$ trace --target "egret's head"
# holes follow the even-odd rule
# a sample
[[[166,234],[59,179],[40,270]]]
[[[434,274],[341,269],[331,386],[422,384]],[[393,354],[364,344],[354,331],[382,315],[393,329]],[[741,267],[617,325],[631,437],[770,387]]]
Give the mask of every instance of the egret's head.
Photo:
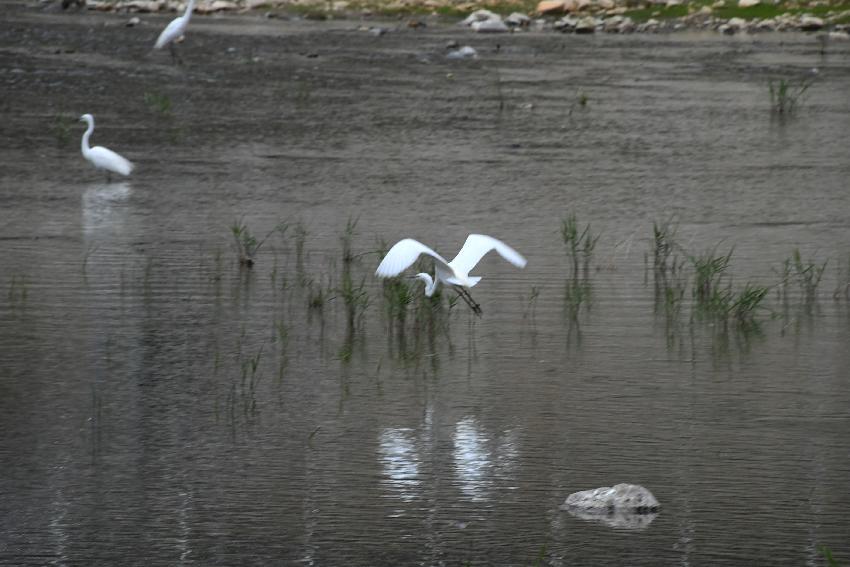
[[[87,113],[88,114],[84,114],[80,117],[79,121],[88,123],[89,124],[93,123],[94,120],[92,115]]]

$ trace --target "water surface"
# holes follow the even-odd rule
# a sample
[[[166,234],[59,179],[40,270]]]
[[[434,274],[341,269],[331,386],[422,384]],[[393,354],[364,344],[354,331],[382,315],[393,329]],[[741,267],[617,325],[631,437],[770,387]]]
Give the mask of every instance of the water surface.
[[[722,37],[711,34],[585,37],[545,33],[480,36],[444,24],[417,31],[394,21],[380,38],[358,28],[362,22],[279,21],[256,18],[196,18],[182,48],[183,68],[149,49],[166,18],[144,15],[141,27],[125,28],[123,15],[59,14],[8,6],[0,10],[0,79],[3,83],[0,176],[0,459],[0,562],[7,564],[101,564],[530,565],[542,554],[548,565],[823,564],[817,546],[828,546],[839,561],[850,561],[850,382],[848,303],[831,298],[850,255],[847,131],[850,127],[850,46],[835,43],[823,57],[813,36],[795,34]],[[808,261],[829,262],[814,304],[805,305],[794,288],[785,306],[771,289],[758,331],[746,332],[692,315],[689,292],[677,317],[657,305],[647,264],[654,221],[676,224],[676,239],[687,253],[733,250],[730,283],[776,286],[782,263],[797,247]],[[381,284],[372,277],[381,247],[412,235],[450,256],[471,231],[501,236],[529,258],[523,272],[488,256],[475,295],[485,315],[475,320],[460,303],[429,326],[410,310],[403,340],[387,315]],[[641,530],[619,529],[572,516],[558,508],[569,492],[622,482],[642,483],[660,499],[663,511]],[[563,298],[569,266],[558,229],[570,212],[600,235],[590,269],[591,300],[571,319]],[[139,165],[131,179],[108,182],[78,154],[83,125],[67,120],[86,112],[96,115],[93,142],[117,150]],[[342,238],[347,220],[355,218],[353,281],[362,284],[370,302],[351,335],[338,288],[342,280]],[[820,74],[796,117],[781,120],[769,113],[768,79],[802,77],[816,66]],[[271,233],[251,270],[238,267],[229,227],[240,218],[259,238]],[[476,61],[445,60],[449,39],[477,48]],[[307,307],[318,288],[326,291],[323,309]],[[307,230],[299,263],[296,229]]]

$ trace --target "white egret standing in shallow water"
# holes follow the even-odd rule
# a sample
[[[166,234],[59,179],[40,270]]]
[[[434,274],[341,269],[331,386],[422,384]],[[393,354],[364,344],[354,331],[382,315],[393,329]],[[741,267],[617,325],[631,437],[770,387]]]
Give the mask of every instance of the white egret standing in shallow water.
[[[489,236],[471,233],[467,238],[462,248],[450,263],[432,249],[414,239],[406,238],[398,242],[390,249],[377,268],[376,275],[386,278],[396,276],[412,265],[422,253],[434,258],[435,268],[435,275],[433,279],[428,273],[418,273],[414,277],[422,280],[426,283],[425,295],[431,298],[440,282],[453,286],[474,311],[480,314],[480,307],[472,298],[467,289],[473,287],[480,281],[482,277],[468,276],[470,272],[489,251],[496,250],[505,260],[522,269],[527,264],[526,259],[505,243]]]
[[[153,48],[160,49],[168,45],[173,59],[179,63],[180,59],[177,54],[174,46],[175,42],[182,40],[194,8],[195,0],[189,0],[185,11],[183,15],[172,20],[159,36]]]
[[[94,120],[92,114],[85,114],[80,117],[80,121],[88,123],[88,127],[82,137],[81,148],[83,157],[89,161],[98,169],[106,170],[108,178],[111,172],[114,172],[126,176],[132,172],[134,165],[126,159],[113,151],[101,146],[89,147],[89,139],[94,129]]]

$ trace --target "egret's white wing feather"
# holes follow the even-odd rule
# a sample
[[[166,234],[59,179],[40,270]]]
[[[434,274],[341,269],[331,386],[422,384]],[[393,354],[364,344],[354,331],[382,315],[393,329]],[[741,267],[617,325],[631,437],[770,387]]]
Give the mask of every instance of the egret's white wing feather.
[[[450,263],[451,267],[459,274],[468,275],[470,271],[474,268],[485,255],[492,250],[496,250],[503,258],[515,266],[523,269],[527,262],[525,258],[512,248],[500,240],[485,235],[475,234],[469,235],[462,248],[454,259]]]
[[[101,146],[95,146],[88,151],[88,157],[95,167],[123,175],[128,176],[132,171],[134,166],[130,161],[113,151]]]
[[[411,238],[406,238],[395,244],[387,253],[378,267],[376,273],[380,277],[392,277],[396,276],[412,265],[422,253],[433,257],[436,264],[447,270],[451,271],[449,264],[443,257],[427,246]]]
[[[160,49],[183,35],[186,27],[186,19],[184,15],[171,21],[158,37],[154,47],[156,49]]]

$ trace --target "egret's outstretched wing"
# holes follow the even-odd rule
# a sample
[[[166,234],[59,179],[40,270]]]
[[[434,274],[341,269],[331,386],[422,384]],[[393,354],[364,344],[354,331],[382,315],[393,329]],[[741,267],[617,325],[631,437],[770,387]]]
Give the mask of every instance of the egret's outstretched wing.
[[[486,235],[474,234],[469,235],[462,248],[454,259],[450,263],[451,267],[458,273],[463,274],[467,274],[478,264],[482,257],[492,250],[496,250],[505,260],[518,267],[523,268],[527,264],[526,259],[512,248],[499,240]]]
[[[451,268],[446,260],[430,248],[414,239],[406,238],[395,244],[388,252],[381,262],[377,269],[376,274],[381,277],[391,277],[396,276],[412,265],[421,254],[426,254],[434,258],[436,264],[451,272]]]

